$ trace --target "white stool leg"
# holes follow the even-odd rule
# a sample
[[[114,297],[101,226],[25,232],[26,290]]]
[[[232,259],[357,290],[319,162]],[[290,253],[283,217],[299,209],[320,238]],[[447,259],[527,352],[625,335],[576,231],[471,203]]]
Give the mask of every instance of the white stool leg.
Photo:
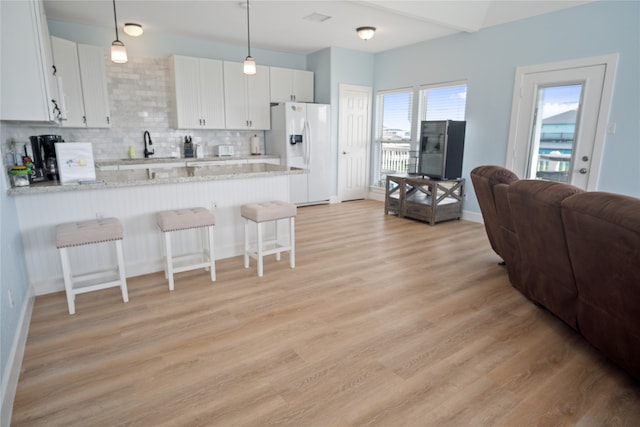
[[[244,228],[244,266],[245,268],[249,268],[249,249],[250,251],[249,244],[249,220],[246,218],[244,218],[244,223],[245,221]]]
[[[123,299],[124,302],[128,302],[128,292],[127,288],[126,277],[124,267],[124,261],[122,245],[122,240],[116,240],[115,243],[117,256],[120,285],[121,290]]]
[[[262,223],[257,223],[257,253],[258,275],[259,277],[263,276],[263,244],[262,227]]]
[[[279,221],[277,220],[275,220],[275,244],[276,246],[279,244],[278,241],[279,237],[278,226]],[[276,252],[276,261],[280,261],[281,259],[281,251],[277,251],[279,252]]]
[[[72,280],[71,269],[68,256],[67,248],[59,248],[59,252],[61,261],[63,276],[64,283],[65,287],[68,306],[69,314],[71,315],[75,314],[75,306],[74,302],[75,298],[75,294],[73,290],[73,285]]]
[[[165,242],[166,264],[166,274],[169,282],[169,286],[170,292],[174,290],[173,264],[170,232],[164,232]]]
[[[290,217],[289,222],[290,220],[290,266],[291,268],[295,268],[295,217]]]
[[[214,235],[213,226],[207,227],[208,235],[209,253],[210,271],[210,276],[212,282],[216,280],[215,264],[214,243]]]

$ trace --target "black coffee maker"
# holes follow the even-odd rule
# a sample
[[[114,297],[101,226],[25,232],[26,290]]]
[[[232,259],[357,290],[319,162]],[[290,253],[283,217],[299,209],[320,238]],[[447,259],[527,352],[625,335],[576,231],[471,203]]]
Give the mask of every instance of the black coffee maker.
[[[58,180],[59,178],[56,152],[55,149],[55,143],[62,143],[64,141],[60,135],[41,135],[30,137],[33,152],[34,178],[38,176],[45,176],[49,180]]]

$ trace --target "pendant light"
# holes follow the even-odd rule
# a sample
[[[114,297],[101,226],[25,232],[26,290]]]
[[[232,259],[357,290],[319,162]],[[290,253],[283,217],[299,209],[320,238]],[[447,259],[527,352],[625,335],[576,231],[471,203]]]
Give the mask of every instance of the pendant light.
[[[112,62],[120,64],[127,63],[128,60],[126,50],[124,44],[119,40],[118,35],[117,21],[116,12],[115,0],[113,0],[114,18],[115,27],[116,39],[112,44],[111,49],[111,58]]]
[[[246,4],[247,14],[247,30],[248,52],[248,56],[245,58],[243,72],[247,75],[256,75],[256,64],[250,53],[250,32],[249,9],[249,0],[247,0],[247,6]]]

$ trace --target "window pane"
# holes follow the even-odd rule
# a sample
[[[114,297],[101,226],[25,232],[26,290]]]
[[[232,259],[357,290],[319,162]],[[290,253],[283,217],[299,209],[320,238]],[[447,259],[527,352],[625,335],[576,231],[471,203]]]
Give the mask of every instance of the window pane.
[[[447,86],[442,86],[424,89],[421,91],[424,102],[422,110],[423,116],[421,120],[465,120],[467,86],[464,84],[463,85]]]
[[[382,124],[381,139],[385,141],[409,141],[411,137],[412,96],[412,92],[398,92],[396,93],[389,93],[382,95],[382,103],[383,107],[382,116]]]

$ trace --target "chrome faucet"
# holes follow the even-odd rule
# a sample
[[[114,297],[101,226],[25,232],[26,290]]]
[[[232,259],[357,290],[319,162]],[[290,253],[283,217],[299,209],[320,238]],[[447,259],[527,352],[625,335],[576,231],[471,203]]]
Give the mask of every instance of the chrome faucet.
[[[145,158],[149,158],[149,156],[153,155],[155,151],[153,150],[149,150],[147,144],[150,146],[153,145],[150,135],[149,130],[145,131],[143,137],[145,146],[144,151],[144,156]]]

